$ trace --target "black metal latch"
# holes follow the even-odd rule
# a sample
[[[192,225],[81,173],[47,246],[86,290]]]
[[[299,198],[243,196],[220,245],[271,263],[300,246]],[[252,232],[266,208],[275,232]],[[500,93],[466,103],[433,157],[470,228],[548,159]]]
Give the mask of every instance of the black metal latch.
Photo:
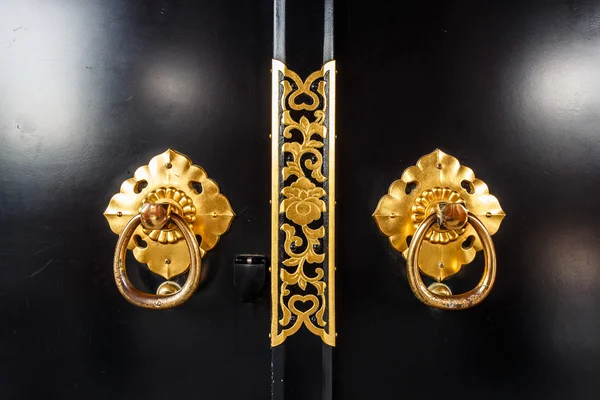
[[[267,261],[265,255],[249,254],[242,254],[235,257],[234,262],[234,285],[237,289],[241,302],[255,302],[260,296],[265,284]]]

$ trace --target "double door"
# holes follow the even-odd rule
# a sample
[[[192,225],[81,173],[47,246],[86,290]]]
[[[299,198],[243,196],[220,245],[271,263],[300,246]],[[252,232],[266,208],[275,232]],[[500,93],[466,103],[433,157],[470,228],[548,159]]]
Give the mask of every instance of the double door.
[[[384,399],[402,396],[507,398],[595,398],[600,357],[598,213],[595,205],[600,181],[599,145],[598,5],[593,2],[422,2],[402,4],[351,1],[335,3],[336,114],[335,173],[335,300],[328,312],[335,315],[335,348],[304,327],[272,348],[272,285],[266,269],[263,289],[250,301],[241,301],[234,258],[248,253],[271,258],[272,230],[272,125],[273,3],[268,1],[20,2],[0,2],[0,218],[3,228],[0,233],[0,392],[3,398],[113,398],[300,399]],[[467,310],[443,311],[427,307],[414,296],[407,279],[405,256],[391,245],[373,217],[381,198],[406,169],[437,148],[455,157],[486,183],[506,214],[494,239],[498,270],[495,286],[484,302]],[[185,154],[217,183],[236,214],[228,230],[202,259],[203,274],[198,291],[182,306],[168,310],[143,309],[127,303],[116,288],[112,267],[116,238],[103,213],[121,184],[152,158],[170,148]],[[305,78],[322,65],[307,58],[319,38],[302,19],[313,17],[323,2],[287,2],[287,66]],[[483,273],[484,257],[480,251],[474,261],[446,282],[456,294],[475,288]],[[138,289],[153,293],[164,280],[129,256],[129,278]]]

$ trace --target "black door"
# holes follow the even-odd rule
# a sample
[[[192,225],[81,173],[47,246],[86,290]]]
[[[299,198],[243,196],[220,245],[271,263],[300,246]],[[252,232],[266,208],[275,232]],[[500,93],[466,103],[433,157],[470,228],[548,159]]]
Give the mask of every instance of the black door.
[[[438,398],[596,398],[599,387],[597,373],[600,362],[600,263],[597,197],[600,180],[600,92],[599,2],[499,1],[372,3],[352,1],[337,5],[336,20],[338,75],[338,109],[337,308],[338,334],[335,361],[336,399]],[[414,297],[407,282],[404,258],[380,232],[371,215],[388,188],[407,168],[438,147],[474,170],[499,200],[506,214],[499,231],[493,237],[499,262],[496,283],[489,297],[477,307],[461,311],[441,311],[428,308]],[[474,287],[482,275],[483,259],[480,255],[447,282],[457,294]]]
[[[0,7],[0,219],[4,227],[0,236],[0,308],[2,317],[0,347],[0,397],[7,399],[49,398],[146,398],[267,399],[270,393],[269,306],[263,297],[254,304],[241,303],[233,283],[233,259],[240,253],[269,253],[269,167],[270,3],[213,1],[2,1]],[[202,261],[207,275],[194,296],[182,307],[164,311],[146,310],[127,303],[118,293],[111,269],[116,239],[103,215],[111,197],[135,170],[169,148],[182,152],[205,169],[229,200],[236,215],[229,230]],[[139,289],[152,293],[162,280],[132,259],[129,263],[130,278]]]

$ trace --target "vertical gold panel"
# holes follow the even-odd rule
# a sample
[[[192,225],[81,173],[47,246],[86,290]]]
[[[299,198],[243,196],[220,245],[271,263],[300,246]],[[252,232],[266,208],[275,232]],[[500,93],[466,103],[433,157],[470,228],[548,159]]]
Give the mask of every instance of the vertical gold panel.
[[[272,177],[271,210],[272,214],[271,227],[271,236],[272,240],[271,249],[271,300],[272,304],[271,315],[271,345],[275,346],[282,343],[285,339],[285,335],[282,339],[279,335],[279,243],[279,177],[280,173],[279,164],[279,146],[280,126],[279,122],[280,118],[279,106],[280,100],[280,78],[284,73],[285,65],[277,60],[272,60],[272,130],[271,134],[272,150],[272,164],[271,169]]]
[[[279,61],[273,59],[272,70],[272,226],[271,284],[272,306],[271,345],[278,346],[304,326],[330,346],[335,346],[335,154],[335,61],[331,61],[304,80]]]

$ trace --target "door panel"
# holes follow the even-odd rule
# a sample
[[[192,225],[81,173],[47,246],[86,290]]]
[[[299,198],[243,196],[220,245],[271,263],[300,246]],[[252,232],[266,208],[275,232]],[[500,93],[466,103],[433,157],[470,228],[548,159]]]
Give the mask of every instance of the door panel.
[[[233,258],[237,253],[269,253],[269,166],[270,4],[265,2],[123,1],[1,1],[0,30],[0,133],[2,137],[0,179],[1,258],[0,307],[2,318],[0,389],[3,398],[139,398],[158,399],[195,396],[230,399],[268,398],[270,390],[269,309],[266,293],[256,304],[240,303],[233,282]],[[146,310],[132,306],[120,296],[113,279],[112,260],[116,239],[102,214],[119,185],[139,167],[169,147],[184,153],[208,172],[229,199],[237,215],[228,232],[202,262],[208,273],[197,294],[182,307],[166,311]],[[140,288],[151,292],[160,281],[128,259],[133,282]]]
[[[599,386],[596,377],[600,361],[600,321],[597,313],[600,302],[599,219],[595,199],[600,181],[599,141],[600,106],[598,4],[591,2],[446,2],[442,1],[404,3],[399,14],[395,4],[382,2],[375,7],[366,7],[364,2],[352,1],[337,6],[338,114],[338,234],[337,315],[339,335],[337,339],[335,385],[337,399],[389,398],[393,395],[424,398],[502,398],[544,394],[552,398],[594,398]],[[498,276],[490,296],[480,306],[464,311],[444,312],[427,308],[413,296],[406,279],[405,260],[379,231],[371,215],[390,185],[408,167],[438,147],[456,157],[485,181],[507,214],[498,233],[493,236],[498,258]],[[473,288],[482,275],[482,254],[449,282],[455,293]]]

